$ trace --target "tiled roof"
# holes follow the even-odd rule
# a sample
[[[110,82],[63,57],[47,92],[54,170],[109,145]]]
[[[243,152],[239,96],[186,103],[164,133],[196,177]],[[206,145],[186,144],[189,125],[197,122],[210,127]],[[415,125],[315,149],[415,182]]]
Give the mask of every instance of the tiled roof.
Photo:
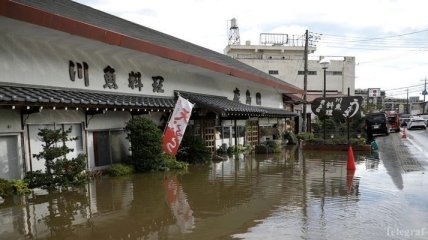
[[[137,24],[89,7],[72,1],[60,0],[14,0],[12,1],[18,3],[35,8],[59,16],[75,20],[79,22],[124,35],[134,39],[140,40],[166,48],[171,49],[193,56],[241,71],[245,73],[259,77],[281,85],[287,85],[289,89],[294,89],[291,91],[302,91],[301,89],[291,84],[285,82],[267,73],[239,61],[228,56],[211,50],[160,32]]]
[[[31,105],[73,106],[98,107],[111,107],[134,108],[173,108],[175,105],[175,99],[172,97],[164,97],[122,94],[116,93],[106,93],[98,91],[92,91],[72,89],[39,87],[23,85],[0,85],[0,104],[5,104],[10,105],[14,104]]]
[[[207,108],[219,114],[226,115],[239,115],[275,117],[285,117],[294,116],[297,114],[290,112],[286,111],[282,109],[278,109],[263,107],[248,105],[235,101],[230,100],[225,97],[219,96],[194,93],[189,92],[177,91],[178,94],[187,99],[191,102],[196,104],[203,108]]]

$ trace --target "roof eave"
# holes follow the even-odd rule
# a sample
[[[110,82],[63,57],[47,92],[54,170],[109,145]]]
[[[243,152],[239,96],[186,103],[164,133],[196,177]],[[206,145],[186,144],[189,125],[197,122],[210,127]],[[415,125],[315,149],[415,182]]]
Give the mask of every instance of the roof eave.
[[[2,16],[48,28],[82,37],[101,42],[158,56],[164,58],[203,68],[220,73],[262,84],[291,93],[302,93],[303,90],[285,82],[283,83],[262,77],[211,61],[179,51],[154,44],[150,42],[138,39],[103,28],[55,14],[39,9],[9,0],[0,0],[0,16]]]

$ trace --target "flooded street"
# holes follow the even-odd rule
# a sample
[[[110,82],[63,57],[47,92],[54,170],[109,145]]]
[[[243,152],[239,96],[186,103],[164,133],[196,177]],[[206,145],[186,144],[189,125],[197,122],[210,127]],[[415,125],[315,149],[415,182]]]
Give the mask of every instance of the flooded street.
[[[417,168],[406,167],[395,156],[400,153],[391,144],[398,140],[396,135],[378,140],[380,148],[378,154],[362,154],[354,151],[357,168],[354,174],[346,171],[347,152],[303,151],[296,147],[284,149],[281,155],[257,155],[242,156],[204,166],[192,166],[187,173],[159,173],[139,174],[125,178],[100,178],[93,180],[84,187],[75,191],[65,191],[61,193],[47,194],[42,191],[37,191],[27,196],[8,199],[0,207],[0,239],[428,239],[428,175],[425,171],[427,163],[416,160]]]

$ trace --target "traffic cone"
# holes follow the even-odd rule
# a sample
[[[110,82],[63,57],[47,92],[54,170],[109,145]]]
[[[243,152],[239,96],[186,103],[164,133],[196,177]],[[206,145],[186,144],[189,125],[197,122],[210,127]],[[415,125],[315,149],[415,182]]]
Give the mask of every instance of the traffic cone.
[[[346,183],[347,187],[348,193],[352,191],[353,184],[353,180],[355,172],[355,170],[348,170],[347,173]]]
[[[349,146],[348,151],[347,169],[348,170],[354,170],[356,169],[355,164],[353,153],[352,146]]]

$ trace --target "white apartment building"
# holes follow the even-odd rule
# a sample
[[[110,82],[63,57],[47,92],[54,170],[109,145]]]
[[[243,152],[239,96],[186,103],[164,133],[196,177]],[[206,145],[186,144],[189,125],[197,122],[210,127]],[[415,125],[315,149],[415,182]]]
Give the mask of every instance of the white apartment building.
[[[247,41],[245,45],[228,45],[224,50],[225,54],[244,63],[256,68],[300,88],[304,89],[304,46],[292,45],[293,43],[279,45],[275,44],[263,45],[252,45]],[[354,95],[355,89],[355,57],[337,57],[325,56],[330,61],[330,65],[326,72],[326,95],[347,95],[349,87],[350,95]],[[307,100],[310,101],[321,95],[324,88],[324,74],[319,62],[324,56],[316,57],[309,55],[308,64],[307,93]],[[308,47],[308,54],[314,53],[316,49],[315,47]]]
[[[246,41],[245,45],[241,45],[240,42],[236,23],[236,19],[232,19],[232,23],[229,32],[229,43],[224,50],[224,54],[269,74],[297,87],[304,89],[305,45],[305,36],[298,36],[285,34],[267,33],[260,34],[259,45],[252,45],[250,41]],[[344,96],[349,94],[354,96],[355,90],[355,57],[320,56],[316,57],[312,55],[316,49],[315,44],[316,38],[311,38],[308,42],[308,63],[307,67],[308,71],[306,90],[306,99],[308,103],[306,106],[307,119],[314,119],[310,103],[315,99],[323,96],[324,88],[327,96]],[[324,86],[324,71],[319,62],[324,58],[330,61],[329,67],[325,69],[326,73],[326,86]],[[292,110],[303,114],[303,105],[298,105]],[[303,125],[303,121],[298,121],[299,129]],[[307,123],[306,128],[310,128],[310,123]],[[285,102],[292,99],[284,99]]]

